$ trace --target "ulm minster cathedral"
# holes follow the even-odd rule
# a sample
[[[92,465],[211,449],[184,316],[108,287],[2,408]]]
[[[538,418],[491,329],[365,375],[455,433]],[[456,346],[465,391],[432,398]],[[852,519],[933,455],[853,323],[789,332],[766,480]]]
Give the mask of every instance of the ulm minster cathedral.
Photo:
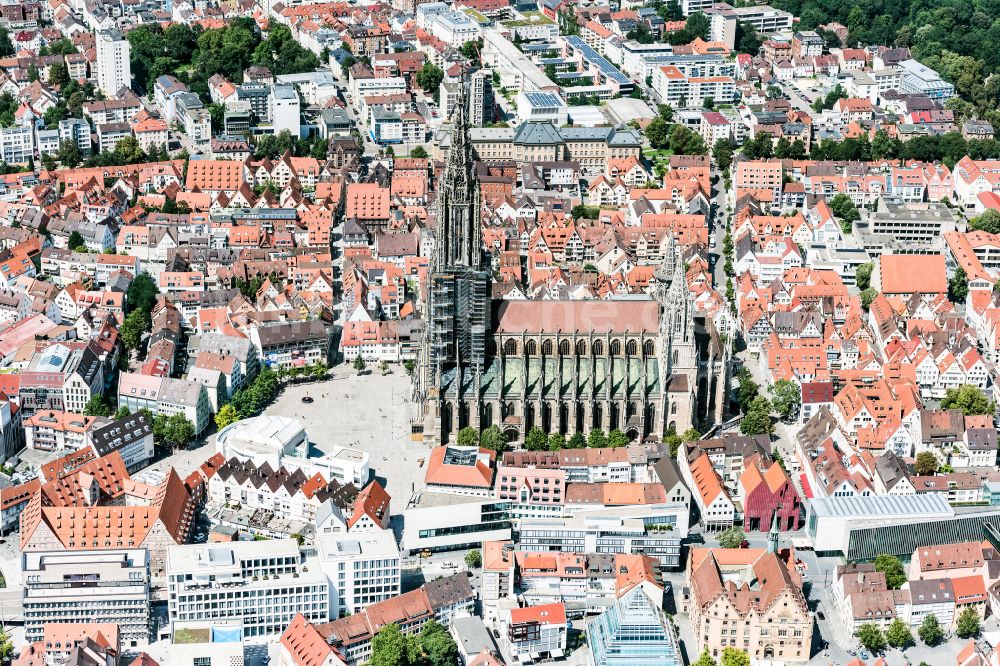
[[[711,322],[696,316],[678,248],[668,253],[654,273],[655,289],[652,297],[599,300],[493,300],[491,258],[482,245],[480,185],[476,176],[463,87],[454,113],[452,139],[437,200],[437,226],[420,363],[414,381],[415,429],[431,444],[453,443],[458,430],[468,426],[481,430],[497,424],[511,442],[521,441],[534,426],[547,433],[588,434],[592,429],[624,431],[631,441],[721,422],[728,404],[730,345],[720,339]]]

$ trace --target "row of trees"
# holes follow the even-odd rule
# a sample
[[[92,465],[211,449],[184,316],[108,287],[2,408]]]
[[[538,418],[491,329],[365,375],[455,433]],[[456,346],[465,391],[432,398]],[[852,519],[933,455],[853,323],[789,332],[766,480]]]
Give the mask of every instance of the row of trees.
[[[691,666],[750,666],[750,659],[748,654],[742,650],[734,647],[727,647],[723,649],[718,662],[713,658],[707,648],[702,652],[697,661],[696,660]]]
[[[261,413],[276,397],[280,389],[280,381],[276,372],[265,366],[258,373],[250,385],[236,392],[229,403],[223,406],[216,415],[215,419],[216,425],[220,429],[236,421],[254,416]]]
[[[914,645],[915,641],[909,626],[901,619],[895,618],[884,631],[874,623],[862,625],[857,632],[858,639],[863,647],[875,654],[882,652],[888,646],[899,649],[905,649]],[[917,634],[922,642],[931,647],[938,645],[944,638],[944,631],[935,614],[928,614],[918,628]],[[961,638],[971,638],[979,635],[981,628],[981,620],[975,608],[969,607],[960,613],[956,628],[956,634]]]
[[[620,448],[628,445],[629,441],[627,436],[621,429],[613,429],[608,433],[595,428],[586,436],[578,432],[569,437],[561,433],[546,434],[541,428],[533,427],[525,436],[525,448],[531,451],[592,448]],[[509,442],[504,432],[496,425],[492,425],[480,432],[472,427],[462,428],[457,434],[456,441],[459,446],[477,446],[500,452],[505,450]],[[689,429],[681,435],[674,433],[668,434],[664,441],[670,446],[671,455],[675,457],[681,442],[698,440],[700,433],[694,429]]]

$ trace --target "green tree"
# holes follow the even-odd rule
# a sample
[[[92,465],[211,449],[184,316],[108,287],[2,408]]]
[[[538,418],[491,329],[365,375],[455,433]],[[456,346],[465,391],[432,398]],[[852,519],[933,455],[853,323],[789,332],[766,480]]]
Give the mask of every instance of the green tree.
[[[914,644],[912,633],[908,625],[899,618],[895,618],[886,629],[885,636],[886,641],[889,646],[899,649],[904,649]]]
[[[0,57],[9,57],[16,54],[16,50],[10,37],[10,33],[6,27],[0,27]]]
[[[240,420],[239,415],[235,408],[232,404],[227,404],[222,406],[214,419],[217,427],[220,431],[227,426]]]
[[[624,432],[617,428],[610,431],[608,438],[608,444],[609,448],[621,448],[627,446],[628,442],[628,439]]]
[[[853,224],[860,219],[860,215],[853,201],[846,194],[840,193],[831,198],[828,203],[831,210],[836,217],[840,218],[842,228],[845,233],[850,233],[853,228]]]
[[[437,95],[439,87],[444,75],[441,68],[428,61],[423,66],[418,72],[416,76],[416,83],[423,89],[425,93],[430,93]]]
[[[425,158],[429,156],[426,150],[423,146],[417,146],[410,151],[410,157],[417,158]]]
[[[886,578],[886,584],[889,589],[900,589],[906,582],[906,574],[903,566],[899,559],[891,555],[885,554],[881,554],[876,557],[874,561],[875,570],[884,574]]]
[[[359,355],[355,357],[355,358],[351,366],[356,370],[359,375],[366,369],[366,364],[363,358]]]
[[[603,431],[597,428],[593,428],[589,434],[588,439],[588,447],[593,448],[606,448],[608,445],[607,437]]]
[[[291,74],[315,70],[321,64],[315,54],[299,45],[292,35],[290,30],[287,26],[280,24],[270,26],[267,39],[259,43],[253,51],[252,58],[253,63],[270,68],[275,75]]]
[[[680,435],[682,442],[693,442],[698,440],[701,438],[701,434],[696,428],[690,428]]]
[[[867,312],[871,304],[878,295],[878,291],[870,287],[861,292],[859,295],[862,307]]]
[[[548,440],[548,449],[551,451],[556,451],[560,449],[566,448],[567,442],[565,435],[558,432],[556,432],[549,435]]]
[[[48,81],[49,85],[60,87],[64,86],[69,83],[70,80],[67,68],[64,62],[55,62],[49,68]]]
[[[507,443],[507,439],[500,427],[494,424],[485,429],[480,436],[480,446],[500,453],[506,448]]]
[[[694,12],[687,17],[684,30],[687,41],[692,41],[697,38],[704,40],[709,39],[710,25],[709,20],[705,14],[701,12]]]
[[[956,631],[957,636],[964,639],[975,637],[979,635],[981,627],[981,622],[980,617],[976,609],[972,607],[967,607],[960,614],[957,622]]]
[[[940,643],[943,637],[943,631],[936,616],[932,613],[927,615],[924,619],[918,630],[918,634],[921,640],[927,645],[933,647]]]
[[[886,639],[881,629],[874,623],[863,624],[856,633],[860,643],[868,650],[873,653],[878,653],[885,649],[886,645]]]
[[[548,439],[544,432],[539,427],[533,427],[528,433],[525,439],[525,448],[530,451],[538,451],[546,449]]]
[[[890,137],[888,133],[885,129],[879,129],[876,133],[871,142],[871,157],[876,160],[893,158],[900,153],[901,143],[899,139],[894,137]]]
[[[476,40],[470,40],[463,43],[459,50],[466,59],[473,61],[478,61],[480,57],[480,53],[482,46],[482,39],[478,39]]]
[[[408,376],[412,376],[414,372],[416,367],[416,362],[412,359],[407,359],[403,361],[404,370]]]
[[[79,250],[86,251],[86,242],[83,236],[78,231],[74,230],[69,234],[68,241],[68,245],[71,250],[77,251]]]
[[[464,557],[466,565],[470,568],[478,568],[482,566],[482,557],[479,549],[470,549]]]
[[[147,161],[147,157],[137,139],[132,135],[121,140],[117,143],[113,152],[113,158],[116,164],[133,164],[142,163]]]
[[[77,143],[72,140],[65,140],[60,143],[59,148],[56,154],[57,159],[61,165],[67,168],[75,168],[81,163],[82,159]]]
[[[382,627],[372,639],[372,652],[368,663],[372,666],[407,666],[411,665],[407,637],[400,630],[397,624],[391,623]]]
[[[1000,234],[1000,212],[992,209],[987,209],[980,215],[971,219],[968,226],[970,230],[979,230],[994,234]]]
[[[0,630],[0,661],[4,664],[8,664],[12,661],[14,654],[14,647],[8,633],[4,630]]]
[[[89,399],[84,408],[84,414],[88,416],[109,417],[114,413],[114,408],[103,396],[95,395]]]
[[[138,310],[150,314],[156,304],[158,289],[155,281],[147,272],[143,271],[132,281],[126,293],[126,299],[128,310],[131,312]]]
[[[572,435],[567,444],[567,448],[574,449],[578,449],[587,447],[587,442],[583,434],[579,432]]]
[[[750,656],[744,651],[734,647],[725,647],[721,655],[720,666],[750,666]]]
[[[751,403],[747,411],[744,415],[740,423],[740,432],[745,435],[771,434],[774,428],[770,416],[772,409],[771,403],[764,396],[757,396]]]
[[[701,135],[680,124],[675,124],[670,130],[669,136],[670,148],[675,154],[684,155],[704,155],[708,152],[703,139]]]
[[[721,548],[732,549],[739,548],[746,539],[746,533],[740,528],[735,526],[727,529],[719,533],[717,537]]]
[[[5,92],[0,95],[0,126],[5,127],[11,127],[14,123],[14,115],[19,105],[18,100],[9,92]]]
[[[955,302],[964,303],[969,291],[969,283],[967,275],[963,268],[960,265],[956,270],[953,276],[949,282],[948,290],[949,299]]]
[[[174,449],[183,448],[195,437],[195,426],[182,414],[173,414],[168,418],[166,429],[164,433],[164,441]]]
[[[996,407],[977,386],[966,384],[957,388],[947,389],[946,394],[941,403],[943,409],[961,409],[965,416],[980,415],[988,415],[993,413]]]
[[[856,283],[859,290],[863,291],[869,288],[872,272],[875,265],[871,262],[867,262],[857,267],[856,272]]]
[[[916,455],[914,466],[915,470],[918,475],[931,475],[936,473],[939,468],[939,463],[938,459],[932,451],[922,451]]]
[[[416,640],[417,645],[420,656],[419,662],[420,666],[454,666],[458,660],[458,649],[456,643],[447,630],[440,623],[432,619],[423,626]]]
[[[712,657],[708,649],[709,648],[705,648],[699,657],[698,660],[693,663],[692,666],[717,666],[716,661]]]
[[[734,150],[734,144],[729,138],[719,138],[713,146],[712,154],[712,158],[720,170],[724,172],[728,170],[733,158]]]
[[[459,431],[457,435],[457,442],[458,446],[478,446],[480,437],[479,433],[475,428],[466,426]]]
[[[136,309],[126,316],[119,331],[119,336],[125,349],[129,353],[138,349],[141,343],[142,337],[149,329],[151,324],[148,313],[145,311]]]
[[[743,22],[738,22],[736,28],[735,41],[736,39],[736,48],[739,53],[744,53],[753,56],[757,56],[759,52],[763,42],[755,27],[751,24]]]
[[[798,384],[790,380],[784,379],[779,379],[774,384],[771,390],[773,407],[781,418],[787,420],[797,413],[801,402],[801,390]]]
[[[661,117],[657,117],[648,124],[645,130],[646,136],[651,146],[658,149],[667,147],[669,143],[669,124]]]
[[[750,371],[744,364],[737,372],[736,378],[738,382],[737,393],[737,402],[739,403],[741,411],[746,412],[752,402],[759,395],[759,387],[753,379]]]
[[[672,458],[677,459],[678,453],[682,443],[683,443],[681,437],[675,433],[671,432],[666,435],[664,442],[668,447],[668,449]]]
[[[124,418],[130,415],[131,413],[128,407],[122,404],[116,411],[114,417],[117,420]]]

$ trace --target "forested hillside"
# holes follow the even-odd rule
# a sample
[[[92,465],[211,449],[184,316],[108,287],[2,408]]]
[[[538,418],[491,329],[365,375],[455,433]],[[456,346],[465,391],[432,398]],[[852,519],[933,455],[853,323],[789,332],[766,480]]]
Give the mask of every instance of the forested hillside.
[[[848,46],[883,44],[908,47],[917,59],[940,72],[942,76],[954,84],[963,99],[950,101],[948,106],[962,117],[976,114],[1000,126],[1000,113],[995,109],[1000,103],[1000,77],[991,75],[1000,72],[1000,0],[904,0],[850,2],[843,0],[775,0],[771,4],[801,17],[800,29],[815,29],[830,22],[841,23],[849,28]],[[833,33],[823,32],[824,38],[832,42],[838,41]]]

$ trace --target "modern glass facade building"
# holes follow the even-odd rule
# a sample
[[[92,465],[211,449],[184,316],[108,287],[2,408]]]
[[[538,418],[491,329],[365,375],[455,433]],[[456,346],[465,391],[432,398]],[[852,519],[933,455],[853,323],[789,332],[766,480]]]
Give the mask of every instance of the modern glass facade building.
[[[1000,506],[973,506],[951,507],[945,499],[934,494],[900,496],[850,497],[819,498],[811,500],[807,506],[806,529],[818,555],[842,555],[849,561],[863,561],[872,559],[880,554],[888,554],[908,559],[918,547],[982,540],[984,536],[984,527],[987,523],[1000,524]]]
[[[640,585],[625,594],[618,602],[588,624],[587,629],[588,643],[595,666],[681,666],[682,660],[678,653],[675,637],[664,613],[645,593]]]

